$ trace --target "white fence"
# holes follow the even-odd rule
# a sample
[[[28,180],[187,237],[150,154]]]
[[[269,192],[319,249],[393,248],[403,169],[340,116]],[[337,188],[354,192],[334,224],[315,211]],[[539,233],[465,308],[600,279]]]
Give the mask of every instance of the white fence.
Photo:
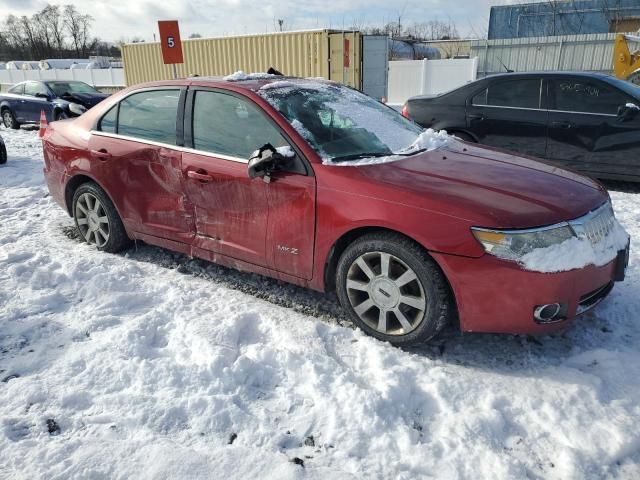
[[[401,105],[410,97],[423,94],[439,94],[456,88],[476,79],[477,65],[477,58],[469,59],[420,60],[412,61],[389,61],[389,70],[388,101],[389,105]]]
[[[118,89],[125,87],[124,74],[124,69],[111,69],[62,69],[40,70],[0,70],[0,85],[4,91],[11,85],[27,80],[37,80],[41,81],[56,80],[75,80],[82,81],[96,87],[102,87]]]

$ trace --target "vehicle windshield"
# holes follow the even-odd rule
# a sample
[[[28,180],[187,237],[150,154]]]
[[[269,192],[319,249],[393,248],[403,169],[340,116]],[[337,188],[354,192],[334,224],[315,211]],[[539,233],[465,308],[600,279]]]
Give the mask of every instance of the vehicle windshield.
[[[87,93],[95,94],[93,93],[99,93],[98,91],[89,85],[83,82],[77,81],[57,81],[53,82],[46,82],[47,87],[52,90],[57,97],[61,97],[66,94]]]
[[[416,153],[417,149],[412,148],[424,130],[388,107],[363,94],[343,86],[329,83],[295,83],[283,81],[268,84],[260,89],[259,94],[280,112],[323,158],[336,161],[360,158],[412,153]]]

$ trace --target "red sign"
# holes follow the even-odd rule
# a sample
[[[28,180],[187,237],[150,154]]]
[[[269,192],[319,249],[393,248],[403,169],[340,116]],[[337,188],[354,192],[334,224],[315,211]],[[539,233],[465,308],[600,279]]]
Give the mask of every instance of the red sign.
[[[183,63],[183,54],[178,23],[178,21],[158,21],[161,46],[164,64],[179,64]]]
[[[343,52],[343,67],[345,68],[349,68],[350,66],[350,40],[346,38],[344,39]]]

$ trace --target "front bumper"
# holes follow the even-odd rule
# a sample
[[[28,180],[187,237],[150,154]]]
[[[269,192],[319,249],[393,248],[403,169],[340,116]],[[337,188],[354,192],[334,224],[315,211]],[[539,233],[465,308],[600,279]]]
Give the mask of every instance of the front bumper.
[[[620,260],[615,260],[601,267],[591,265],[580,269],[555,273],[542,273],[523,270],[518,264],[487,255],[477,258],[472,258],[432,253],[434,258],[442,268],[452,287],[457,302],[461,330],[468,332],[481,332],[521,334],[542,334],[562,329],[577,316],[593,308],[608,295],[615,281],[619,280]],[[534,319],[534,311],[537,306],[554,303],[567,304],[562,320],[543,325]]]

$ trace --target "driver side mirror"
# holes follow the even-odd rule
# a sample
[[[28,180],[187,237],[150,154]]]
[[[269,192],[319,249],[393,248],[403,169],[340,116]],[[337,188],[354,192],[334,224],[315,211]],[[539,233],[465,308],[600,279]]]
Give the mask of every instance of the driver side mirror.
[[[248,174],[251,179],[258,177],[261,177],[268,184],[271,180],[271,173],[277,168],[278,164],[284,161],[284,156],[277,151],[271,144],[267,143],[253,153],[249,159],[248,170]]]
[[[637,116],[640,111],[640,107],[633,103],[627,103],[627,104],[619,107],[618,110],[617,115],[620,121],[628,121],[632,119]]]

